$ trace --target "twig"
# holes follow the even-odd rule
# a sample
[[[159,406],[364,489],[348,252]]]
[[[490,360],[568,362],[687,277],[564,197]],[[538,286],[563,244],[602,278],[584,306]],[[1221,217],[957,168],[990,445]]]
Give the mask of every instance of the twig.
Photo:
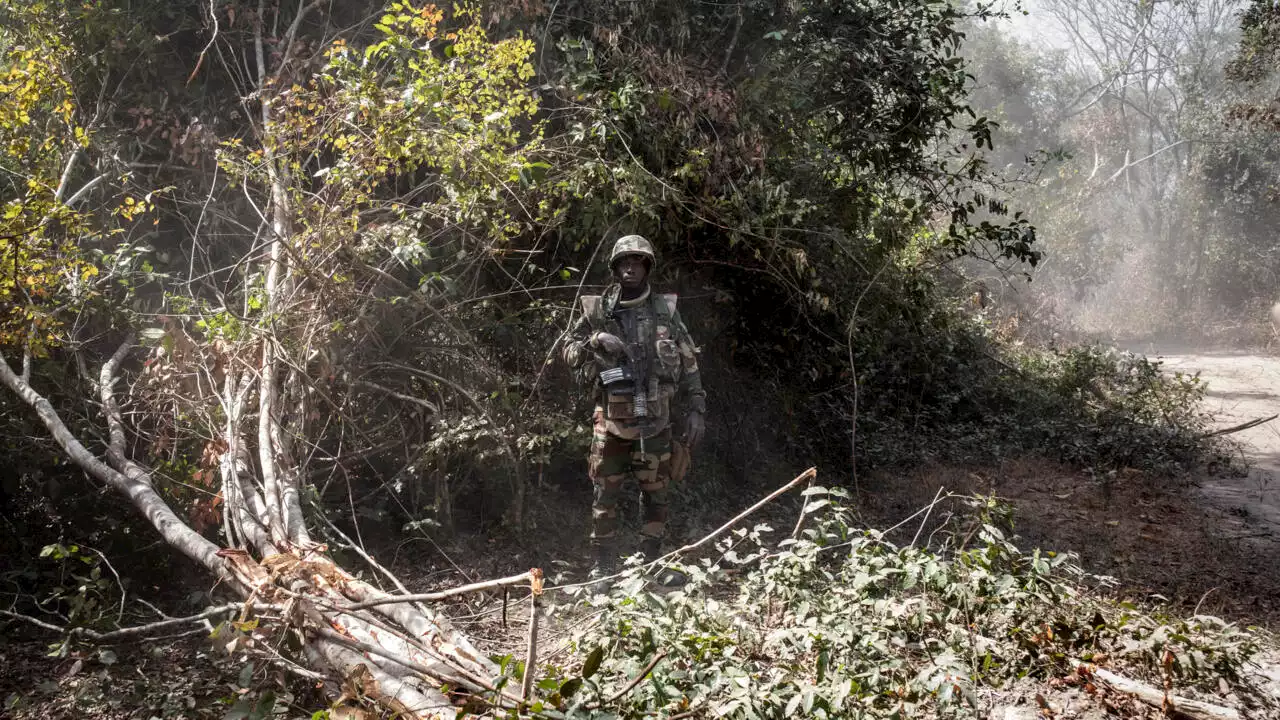
[[[537,660],[538,622],[538,600],[543,591],[543,578],[541,569],[530,569],[528,575],[531,587],[531,605],[529,625],[525,668],[522,682],[521,701],[526,703],[530,700],[533,686],[533,682]]]
[[[104,553],[94,548],[83,545],[81,546],[97,554],[115,578],[117,586],[121,593],[121,598],[116,620],[117,625],[121,622],[123,618],[127,596],[127,592],[124,586],[120,576],[114,568]]]
[[[22,614],[0,609],[0,615],[24,621],[50,631],[67,634],[72,637],[83,637],[96,642],[111,642],[149,633],[153,631],[177,625],[203,621],[218,615],[242,609],[245,603],[232,603],[208,609],[200,614],[179,618],[172,618],[147,624],[103,633],[85,627],[65,628]],[[274,606],[255,606],[255,608],[274,608]]]
[[[670,651],[664,650],[653,657],[653,658],[637,676],[632,679],[626,686],[606,699],[602,704],[611,704],[617,702],[630,692],[637,686],[651,673],[658,663],[668,655]],[[598,703],[596,707],[601,706]]]
[[[734,517],[711,533],[696,542],[673,551],[661,557],[632,569],[626,570],[604,578],[594,579],[590,581],[556,586],[552,589],[564,590],[593,585],[599,582],[615,579],[631,573],[638,569],[647,569],[665,562],[679,555],[696,549],[715,539],[746,517],[752,514],[778,497],[805,481],[816,477],[817,467],[812,467]]]
[[[1253,428],[1276,419],[1280,414],[1273,414],[1272,416],[1256,419],[1230,427],[1217,430],[1202,434],[1197,437],[1200,439],[1205,439],[1218,436],[1227,435]]]
[[[914,536],[910,546],[914,547],[930,516],[933,508],[937,503],[940,496],[942,495],[944,488],[940,486],[937,491],[933,500],[928,507],[923,519]]]
[[[1215,586],[1204,593],[1200,599],[1197,603],[1193,611],[1192,615],[1193,617],[1199,614],[1199,611],[1201,606],[1210,594],[1219,589],[1219,587]]]
[[[467,594],[522,584],[530,581],[533,570],[517,575],[461,586],[447,590],[430,593],[391,596],[340,607],[343,611],[348,612],[386,604],[436,601]],[[542,571],[537,570],[540,576]]]
[[[809,502],[808,497],[802,493],[801,506],[799,514],[796,523],[790,536],[793,540],[797,538],[801,530],[805,518],[807,514],[807,510]],[[808,486],[806,492],[814,486],[812,477]]]
[[[200,69],[206,54],[210,47],[216,42],[219,32],[219,23],[216,12],[214,0],[210,0],[209,7],[210,14],[213,24],[213,32],[209,41],[199,55],[196,63],[186,82],[188,87]]]
[[[326,524],[334,532],[356,553],[374,569],[382,574],[394,584],[401,593],[408,594],[408,590],[394,573],[376,561],[365,550],[342,531],[322,512],[316,513]]]
[[[367,387],[377,390],[395,398],[421,406],[438,415],[440,411],[438,407],[433,403],[424,399],[401,393],[373,382],[365,380],[357,380],[352,384]]]

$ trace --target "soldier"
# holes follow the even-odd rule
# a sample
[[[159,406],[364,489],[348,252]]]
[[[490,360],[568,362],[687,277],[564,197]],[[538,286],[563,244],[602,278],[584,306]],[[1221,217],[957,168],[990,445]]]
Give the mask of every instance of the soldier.
[[[595,560],[590,576],[597,579],[616,572],[617,502],[626,479],[634,477],[640,489],[643,517],[641,550],[649,560],[659,557],[668,513],[667,490],[673,474],[673,443],[676,451],[676,464],[687,466],[687,450],[702,440],[706,402],[696,360],[696,348],[676,309],[677,295],[651,293],[649,279],[656,265],[652,245],[642,236],[630,235],[618,239],[609,258],[613,281],[602,296],[582,296],[582,316],[570,332],[564,351],[565,360],[592,389],[595,403],[593,436],[587,469],[594,488],[592,543]],[[682,445],[672,442],[671,404],[681,395],[688,410]],[[665,584],[679,584],[681,576],[668,571],[659,578]]]

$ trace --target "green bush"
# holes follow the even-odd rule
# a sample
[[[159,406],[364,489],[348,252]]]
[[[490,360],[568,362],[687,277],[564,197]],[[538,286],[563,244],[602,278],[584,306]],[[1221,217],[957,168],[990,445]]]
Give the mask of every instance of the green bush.
[[[719,544],[716,555],[686,567],[692,581],[684,590],[663,596],[649,592],[639,571],[617,586],[574,637],[585,662],[581,670],[549,667],[535,710],[549,717],[584,718],[662,716],[697,709],[709,716],[726,718],[969,717],[979,714],[977,697],[1026,679],[1077,678],[1076,661],[1094,661],[1161,687],[1165,677],[1183,694],[1190,688],[1218,691],[1221,682],[1250,704],[1264,701],[1241,671],[1260,646],[1258,636],[1213,617],[1167,618],[1103,599],[1085,589],[1091,581],[1069,555],[1019,551],[1000,524],[1002,505],[990,498],[971,498],[975,513],[943,535],[941,552],[889,543],[881,532],[856,529],[839,490],[809,489],[810,529],[774,545],[765,541],[772,531],[764,526],[740,530]],[[660,656],[650,675],[632,687],[632,680]]]

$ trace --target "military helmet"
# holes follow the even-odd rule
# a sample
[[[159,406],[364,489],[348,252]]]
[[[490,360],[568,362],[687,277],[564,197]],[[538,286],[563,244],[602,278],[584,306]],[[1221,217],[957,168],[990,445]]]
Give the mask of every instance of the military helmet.
[[[642,236],[632,234],[619,238],[615,243],[609,261],[611,269],[621,257],[628,255],[641,255],[647,260],[651,271],[657,262],[652,244]]]

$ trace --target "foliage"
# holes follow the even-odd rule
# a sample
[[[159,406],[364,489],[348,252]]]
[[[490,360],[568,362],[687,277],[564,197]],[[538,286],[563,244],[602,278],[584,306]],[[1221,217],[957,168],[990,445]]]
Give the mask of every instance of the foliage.
[[[259,554],[308,546],[299,497],[335,529],[369,520],[408,531],[453,527],[456,509],[521,525],[528,475],[580,450],[586,439],[581,392],[552,360],[581,295],[597,290],[605,243],[626,231],[648,234],[660,249],[660,280],[685,294],[682,310],[703,346],[713,417],[730,417],[748,390],[774,447],[847,468],[918,458],[925,447],[974,457],[1048,447],[1100,472],[1126,466],[1160,469],[1197,456],[1196,382],[1164,379],[1153,364],[1091,350],[1003,352],[991,330],[950,305],[947,268],[962,256],[1026,270],[1041,260],[1036,231],[989,168],[996,125],[969,103],[964,23],[996,16],[990,9],[903,0],[695,3],[678,0],[583,0],[468,3],[450,10],[409,2],[329,4],[149,2],[40,2],[4,7],[2,87],[18,100],[1,111],[7,268],[0,349],[52,355],[30,378],[96,452],[177,511],[194,532]],[[712,703],[725,714],[958,712],[977,685],[1061,673],[1067,651],[1123,652],[1118,635],[1187,657],[1186,679],[1213,664],[1228,677],[1251,642],[1205,622],[1158,641],[1147,621],[1091,620],[1107,610],[1071,593],[1049,570],[1072,573],[1066,561],[1021,555],[990,526],[948,559],[858,533],[834,503],[817,529],[774,554],[753,534],[716,564],[697,567],[689,594],[616,597],[607,628],[583,640],[601,649],[594,672],[549,681],[568,703],[594,698],[660,648],[672,652],[658,679],[623,699],[637,712]],[[277,705],[249,672],[225,703],[233,716],[267,716]],[[96,400],[104,389],[119,392],[123,425],[104,438]],[[101,614],[101,574],[58,599]],[[222,626],[222,647],[271,637],[252,620]],[[145,353],[123,346],[116,384],[99,387],[99,372],[124,337],[139,337]],[[737,600],[703,595],[730,565],[746,583]],[[742,462],[743,431],[728,424],[712,452]],[[1000,646],[965,656],[959,643],[974,632]],[[1053,606],[1052,634],[1035,622]]]
[[[1217,691],[1220,681],[1251,703],[1266,702],[1242,671],[1261,645],[1259,636],[1213,617],[1170,618],[1127,604],[1105,600],[1086,588],[1088,579],[1067,554],[1020,552],[1001,524],[1001,505],[992,499],[971,498],[976,513],[941,536],[941,551],[891,544],[880,532],[856,530],[840,491],[812,488],[806,509],[812,525],[797,538],[769,544],[769,527],[740,530],[718,547],[717,555],[686,568],[693,580],[686,590],[661,596],[648,592],[642,575],[629,578],[599,607],[600,619],[574,635],[585,660],[580,672],[554,667],[541,685],[544,706],[568,717],[636,716],[697,710],[719,717],[979,717],[991,690],[1014,689],[1023,679],[1082,685],[1089,679],[1075,672],[1075,662],[1090,661],[1161,686],[1167,677],[1175,687]],[[631,679],[661,654],[652,675],[625,693]]]
[[[1228,0],[1154,6],[1135,24],[1132,3],[1102,1],[1088,6],[1048,0],[1034,10],[1030,22],[1051,25],[1060,33],[1054,42],[1032,41],[1023,33],[1010,40],[1004,27],[972,27],[965,49],[977,80],[971,102],[1004,123],[996,138],[1011,182],[1002,197],[1026,209],[1037,225],[1049,263],[1035,274],[1038,292],[1006,288],[1000,299],[1025,311],[1051,309],[1094,337],[1207,339],[1216,326],[1244,323],[1262,330],[1279,268],[1269,228],[1276,223],[1274,135],[1269,58],[1270,4]],[[1001,281],[995,273],[974,268],[994,286]],[[1254,343],[1270,338],[1265,331],[1245,339]]]
[[[69,165],[89,142],[89,134],[80,124],[73,87],[66,68],[71,52],[55,25],[37,7],[31,25],[5,37],[0,46],[0,98],[0,200],[0,347],[27,347],[42,355],[56,339],[58,305],[65,300],[61,291],[64,285],[81,286],[98,272],[94,267],[80,262],[78,236],[92,233],[78,213],[66,205]]]

